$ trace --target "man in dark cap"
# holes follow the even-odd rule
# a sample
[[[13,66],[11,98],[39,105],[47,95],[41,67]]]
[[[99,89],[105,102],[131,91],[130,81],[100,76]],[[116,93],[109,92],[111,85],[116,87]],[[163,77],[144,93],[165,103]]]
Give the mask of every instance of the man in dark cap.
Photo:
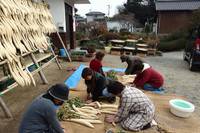
[[[24,115],[21,123],[19,129],[19,133],[64,133],[64,131],[60,125],[56,115],[56,106],[59,106],[63,104],[65,102],[64,101],[68,100],[69,90],[69,89],[66,85],[62,84],[57,84],[50,87],[50,88],[46,93],[36,98],[28,108],[28,109]]]
[[[125,71],[125,73],[126,75],[133,74],[133,69],[135,62],[139,61],[137,60],[144,62],[141,58],[137,56],[133,56],[121,55],[120,58],[122,62],[126,62],[128,65]]]

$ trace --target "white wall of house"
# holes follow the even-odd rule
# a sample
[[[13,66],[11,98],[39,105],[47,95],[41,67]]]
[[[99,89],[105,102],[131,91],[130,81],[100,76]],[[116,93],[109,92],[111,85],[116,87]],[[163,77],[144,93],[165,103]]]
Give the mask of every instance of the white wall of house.
[[[87,22],[91,22],[95,20],[96,19],[104,19],[106,17],[103,15],[92,15],[90,16],[91,15],[87,16]]]
[[[101,20],[105,18],[105,16],[103,15],[97,15],[97,17],[96,15],[94,19],[101,19]]]
[[[66,26],[65,11],[65,3],[66,3],[71,6],[72,6],[72,7],[74,11],[74,1],[72,0],[48,0],[48,4],[50,5],[50,11],[54,19],[55,25],[58,27],[56,28],[63,27],[63,31],[66,32]],[[73,13],[74,15],[74,12]],[[75,32],[75,29],[74,30]]]
[[[106,16],[103,15],[99,15],[95,16],[95,18],[102,19]]]
[[[87,16],[87,22],[91,22],[95,19],[94,18],[93,16]]]
[[[60,27],[63,27],[64,31],[66,31],[65,13],[65,9],[64,0],[48,0],[48,4],[50,5],[50,11],[54,19],[55,25],[58,27],[56,28]]]
[[[128,27],[124,27],[123,23],[121,21],[121,23],[118,21],[108,21],[107,24],[107,28],[108,30],[112,30],[113,29],[118,31],[119,33],[120,29],[125,28],[126,28]],[[139,28],[137,28],[133,26],[130,26],[128,30],[130,32],[136,32],[142,30]]]
[[[116,29],[118,32],[121,28],[121,24],[119,22],[115,21],[109,21],[108,20],[107,25],[108,30]]]

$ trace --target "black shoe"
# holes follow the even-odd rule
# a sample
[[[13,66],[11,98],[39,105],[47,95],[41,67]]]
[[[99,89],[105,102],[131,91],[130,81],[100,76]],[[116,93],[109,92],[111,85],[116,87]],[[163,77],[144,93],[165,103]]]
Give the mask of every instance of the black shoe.
[[[142,130],[145,130],[151,127],[151,123],[149,123],[143,127]]]

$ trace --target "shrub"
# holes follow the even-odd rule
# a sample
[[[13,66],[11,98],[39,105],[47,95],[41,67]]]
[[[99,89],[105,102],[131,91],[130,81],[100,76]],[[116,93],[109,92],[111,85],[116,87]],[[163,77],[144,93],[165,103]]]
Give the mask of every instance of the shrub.
[[[108,32],[104,34],[100,36],[99,35],[99,40],[105,41],[106,45],[109,41],[109,40],[118,39],[121,37],[116,33],[115,33]]]
[[[94,44],[89,44],[86,46],[84,46],[79,49],[83,50],[87,50],[88,53],[93,53],[97,50],[94,49],[96,49]]]
[[[80,44],[81,48],[86,50],[86,49],[90,48],[91,49],[104,49],[104,44],[100,43],[99,40],[88,40],[86,41],[85,41],[81,43]]]
[[[140,36],[136,34],[129,34],[131,35],[127,35],[128,39],[132,39],[137,40],[141,37]]]
[[[160,44],[158,46],[158,50],[163,51],[175,51],[180,50],[184,48],[186,43],[187,43],[187,40],[184,38],[179,38],[179,39],[168,41],[160,41]]]
[[[80,32],[76,32],[76,40],[80,40],[86,37],[85,34],[86,33]]]
[[[182,30],[176,32],[174,32],[167,36],[161,37],[161,41],[171,41],[176,40],[180,38],[184,38],[187,37],[187,32]]]
[[[88,53],[93,53],[97,50],[94,49],[96,49],[96,45],[94,44],[89,44],[87,48]]]
[[[90,30],[89,35],[90,39],[92,39],[96,38],[100,35],[104,34],[108,32],[106,26],[104,24],[92,23],[90,24],[90,28],[89,32]]]
[[[117,28],[115,26],[114,28],[109,30],[109,32],[116,33],[118,32]]]
[[[145,24],[144,31],[146,34],[147,36],[151,31],[151,29],[150,24],[146,23],[148,24]]]
[[[126,35],[120,35],[120,39],[119,37],[120,40],[124,40],[128,39],[128,36]]]
[[[182,30],[174,32],[167,36],[160,37],[160,43],[158,47],[159,50],[164,51],[175,51],[183,49],[185,46],[185,45],[187,42],[188,33],[185,31]]]
[[[83,47],[87,45],[90,41],[89,39],[84,39],[86,40],[80,40],[79,42],[79,46]]]
[[[129,32],[128,29],[124,28],[122,28],[121,27],[120,32],[125,32],[125,33]]]
[[[143,40],[138,40],[137,44],[138,43],[147,43]]]
[[[128,30],[128,29],[123,28],[121,29],[120,30],[120,35],[124,36],[125,35],[130,35],[131,34]]]

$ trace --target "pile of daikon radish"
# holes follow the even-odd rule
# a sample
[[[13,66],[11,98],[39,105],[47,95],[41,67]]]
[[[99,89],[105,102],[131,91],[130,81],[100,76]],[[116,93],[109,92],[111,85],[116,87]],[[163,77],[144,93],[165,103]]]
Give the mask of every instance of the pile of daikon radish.
[[[101,121],[99,116],[103,113],[106,114],[113,114],[113,115],[117,113],[118,105],[109,104],[105,104],[97,102],[92,102],[94,103],[86,104],[85,104],[81,107],[76,107],[73,103],[72,105],[72,109],[70,111],[74,113],[72,117],[70,118],[63,119],[61,120],[68,121],[78,123],[91,128],[94,128],[94,125],[92,124],[102,124],[103,122]],[[65,115],[69,115],[69,113],[70,112],[67,112],[68,114]],[[73,117],[74,115],[74,119]]]
[[[46,34],[51,34],[49,33],[55,32],[56,28],[53,22],[52,17],[48,8],[48,5],[41,0],[0,0],[0,38],[0,61],[7,59],[9,69],[13,77],[19,85],[23,86],[27,86],[32,84],[35,85],[35,82],[31,74],[28,69],[24,70],[19,58],[19,55],[31,52],[39,49],[46,50],[49,45],[47,41]]]

